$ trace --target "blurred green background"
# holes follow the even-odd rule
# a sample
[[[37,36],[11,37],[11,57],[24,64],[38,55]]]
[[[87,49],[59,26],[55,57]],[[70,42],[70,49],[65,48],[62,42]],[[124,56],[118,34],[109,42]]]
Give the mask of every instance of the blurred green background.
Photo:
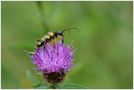
[[[26,78],[26,70],[31,70],[32,72],[38,79],[43,81],[42,76],[35,74],[31,60],[26,54],[23,50],[34,51],[35,41],[43,36],[45,32],[41,20],[42,18],[48,25],[50,31],[58,31],[64,28],[70,27],[70,26],[79,28],[79,31],[72,31],[69,33],[65,33],[65,43],[70,44],[73,40],[73,47],[77,48],[76,52],[74,56],[74,65],[71,71],[68,73],[64,82],[69,83],[76,83],[89,88],[132,88],[133,85],[132,82],[132,31],[133,33],[132,26],[132,2],[116,2],[112,1],[106,2],[73,2],[74,1],[66,2],[42,2],[44,15],[43,18],[40,15],[39,9],[36,2],[4,2],[3,0],[1,10],[2,8],[2,69],[2,74],[1,81],[2,88],[32,88],[30,81]]]

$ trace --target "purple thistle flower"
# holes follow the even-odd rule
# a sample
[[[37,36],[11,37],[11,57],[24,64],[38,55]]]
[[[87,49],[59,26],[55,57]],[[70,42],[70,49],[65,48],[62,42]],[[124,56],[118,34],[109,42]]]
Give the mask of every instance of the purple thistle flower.
[[[36,65],[36,69],[42,72],[43,72],[44,78],[45,76],[46,81],[53,84],[54,83],[58,83],[62,81],[67,71],[68,72],[72,66],[72,60],[73,52],[71,47],[67,45],[64,45],[58,42],[53,46],[52,47],[49,43],[45,44],[45,46],[44,47],[36,48],[34,54],[31,56],[33,64]]]

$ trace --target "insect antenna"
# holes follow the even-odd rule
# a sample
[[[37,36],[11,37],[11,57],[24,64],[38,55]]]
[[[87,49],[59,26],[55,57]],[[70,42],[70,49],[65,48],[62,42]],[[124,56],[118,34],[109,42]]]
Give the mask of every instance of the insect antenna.
[[[66,28],[68,29],[64,29],[64,30],[60,32],[63,33],[67,31],[74,30],[78,30],[78,28]]]

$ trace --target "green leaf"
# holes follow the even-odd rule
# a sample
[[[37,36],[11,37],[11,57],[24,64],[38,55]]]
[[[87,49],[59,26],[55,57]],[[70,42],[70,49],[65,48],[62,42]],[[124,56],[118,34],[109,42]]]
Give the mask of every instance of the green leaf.
[[[36,79],[29,70],[27,71],[26,72],[26,76],[27,74],[28,80],[32,81],[31,82],[33,87],[35,88],[41,85],[41,82]]]
[[[80,85],[76,84],[66,84],[64,85],[60,88],[67,89],[86,89],[86,88]]]
[[[50,89],[49,85],[44,83],[39,86],[35,88],[37,89]]]

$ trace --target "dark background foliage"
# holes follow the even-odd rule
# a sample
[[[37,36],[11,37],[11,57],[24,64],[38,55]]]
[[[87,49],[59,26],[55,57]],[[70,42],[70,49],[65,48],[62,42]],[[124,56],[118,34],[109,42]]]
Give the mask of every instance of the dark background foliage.
[[[43,18],[40,15],[38,7],[36,2],[12,2],[2,2],[2,46],[2,80],[1,85],[2,83],[2,88],[31,88],[31,82],[27,79],[26,74],[26,70],[30,70],[34,73],[32,64],[30,59],[23,50],[33,51],[35,45],[35,41],[43,36],[45,31],[40,20],[44,19],[51,32],[52,31],[58,31],[62,29],[70,26],[79,28],[79,31],[72,31],[69,33],[65,33],[65,43],[69,44],[73,41],[73,47],[77,48],[76,52],[74,56],[74,65],[71,71],[68,73],[64,82],[67,83],[76,83],[85,86],[89,88],[132,88],[132,2],[113,2],[115,1],[109,2],[75,2],[72,1],[68,2],[42,2],[43,6],[44,12]],[[43,81],[41,74],[37,75],[35,74],[36,78]]]

